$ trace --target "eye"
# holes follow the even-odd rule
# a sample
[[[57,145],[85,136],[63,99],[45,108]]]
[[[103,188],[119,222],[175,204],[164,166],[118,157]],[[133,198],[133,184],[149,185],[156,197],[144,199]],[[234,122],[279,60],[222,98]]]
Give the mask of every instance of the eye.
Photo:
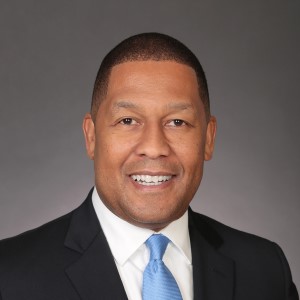
[[[121,120],[120,123],[120,124],[127,125],[134,125],[138,123],[133,119],[131,118],[125,118]]]
[[[182,121],[184,120],[178,119],[173,119],[175,120],[171,120],[170,123],[169,121],[167,125],[170,126],[178,127],[182,126],[187,125],[186,122]]]

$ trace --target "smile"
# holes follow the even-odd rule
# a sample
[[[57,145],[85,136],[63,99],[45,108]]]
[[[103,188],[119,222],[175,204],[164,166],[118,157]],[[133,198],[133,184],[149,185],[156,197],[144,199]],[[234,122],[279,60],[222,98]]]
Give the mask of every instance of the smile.
[[[160,176],[142,175],[131,175],[131,177],[133,180],[139,184],[148,186],[157,185],[163,184],[164,182],[168,181],[173,177],[171,176]]]

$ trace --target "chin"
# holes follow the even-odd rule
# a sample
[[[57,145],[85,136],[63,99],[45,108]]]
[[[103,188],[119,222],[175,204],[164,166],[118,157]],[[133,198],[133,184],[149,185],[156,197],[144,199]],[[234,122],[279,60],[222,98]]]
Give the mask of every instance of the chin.
[[[157,211],[152,214],[149,214],[149,211],[143,215],[139,214],[138,216],[133,216],[131,219],[131,223],[137,226],[150,229],[155,230],[158,228],[161,229],[165,227],[172,222],[182,216],[184,212],[182,214],[178,214],[178,217],[173,214],[169,211],[165,214],[162,214],[160,209],[159,214]]]

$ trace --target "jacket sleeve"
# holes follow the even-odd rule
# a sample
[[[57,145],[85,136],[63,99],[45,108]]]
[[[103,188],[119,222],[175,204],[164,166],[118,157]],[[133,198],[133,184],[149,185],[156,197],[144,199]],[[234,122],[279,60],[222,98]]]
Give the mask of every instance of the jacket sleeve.
[[[295,285],[292,280],[292,277],[289,265],[285,256],[281,248],[276,244],[275,245],[277,252],[278,255],[281,262],[282,267],[282,271],[284,278],[285,292],[285,296],[284,300],[299,300],[299,297],[296,286]]]

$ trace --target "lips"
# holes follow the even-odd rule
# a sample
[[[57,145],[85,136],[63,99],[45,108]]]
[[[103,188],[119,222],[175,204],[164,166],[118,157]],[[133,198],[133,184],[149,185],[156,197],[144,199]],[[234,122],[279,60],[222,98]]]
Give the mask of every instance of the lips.
[[[159,185],[164,183],[170,180],[173,177],[170,175],[154,175],[156,176],[150,175],[142,175],[136,174],[130,176],[133,180],[139,184],[147,186]]]

